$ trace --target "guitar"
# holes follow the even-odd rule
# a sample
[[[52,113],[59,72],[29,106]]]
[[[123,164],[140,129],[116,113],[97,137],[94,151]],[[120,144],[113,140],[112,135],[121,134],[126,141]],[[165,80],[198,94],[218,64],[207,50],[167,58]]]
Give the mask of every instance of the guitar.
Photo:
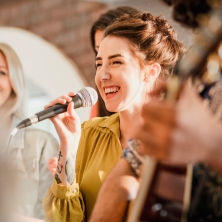
[[[145,156],[143,162],[143,166],[140,179],[140,187],[136,198],[132,204],[128,215],[127,222],[180,222],[186,222],[188,217],[188,211],[190,211],[190,203],[192,183],[192,175],[193,169],[192,165],[173,167],[157,161],[153,158]],[[222,1],[220,0],[216,8],[208,13],[207,15],[203,15],[196,35],[196,42],[187,52],[184,56],[177,64],[174,70],[174,74],[168,83],[166,99],[174,102],[175,101],[183,83],[191,74],[196,74],[199,70],[200,67],[206,67],[206,72],[200,77],[205,81],[209,81],[214,80],[220,76],[222,53],[222,44],[220,44],[222,37]],[[170,189],[165,189],[168,184],[166,178],[170,179]],[[172,189],[173,186],[176,189]]]

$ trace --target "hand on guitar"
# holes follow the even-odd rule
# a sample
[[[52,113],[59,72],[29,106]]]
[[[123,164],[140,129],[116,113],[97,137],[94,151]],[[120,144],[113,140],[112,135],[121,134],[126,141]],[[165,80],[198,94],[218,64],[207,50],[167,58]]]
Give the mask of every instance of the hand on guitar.
[[[221,170],[221,161],[219,160],[222,153],[221,145],[222,139],[222,124],[214,118],[209,109],[204,103],[195,90],[189,86],[186,86],[182,91],[179,99],[176,104],[171,104],[167,101],[160,101],[154,100],[144,105],[141,120],[141,127],[135,131],[135,137],[139,139],[143,143],[143,147],[141,149],[141,154],[147,154],[155,157],[156,159],[165,161],[176,164],[179,163],[186,163],[191,162],[204,161],[208,163],[217,170]]]

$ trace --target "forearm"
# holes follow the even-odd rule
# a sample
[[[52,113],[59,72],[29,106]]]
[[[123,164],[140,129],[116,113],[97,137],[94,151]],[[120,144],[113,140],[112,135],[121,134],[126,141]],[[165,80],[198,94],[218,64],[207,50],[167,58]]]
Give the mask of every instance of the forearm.
[[[128,195],[125,189],[119,189],[118,192],[114,191],[116,189],[112,189],[117,186],[115,185],[117,184],[113,183],[115,181],[109,181],[109,186],[104,186],[104,190],[102,191],[101,189],[101,194],[98,198],[98,202],[95,206],[90,219],[90,222],[103,222],[101,221],[111,222],[115,221],[116,222],[122,222],[127,210],[128,201],[127,197]],[[117,181],[117,180],[115,182],[119,183]]]
[[[58,168],[57,174],[62,174],[64,177],[65,183],[60,183],[61,179],[57,176],[57,181],[55,178],[50,188],[49,188],[43,201],[43,207],[45,215],[45,222],[57,222],[70,221],[70,218],[74,218],[75,222],[80,222],[84,221],[84,217],[85,209],[84,201],[81,193],[79,189],[79,185],[74,178],[75,167],[74,169],[75,161],[73,159],[71,154],[67,155],[60,150],[59,153],[60,162],[59,160],[60,165],[64,165],[66,169],[62,168]],[[61,160],[62,157],[65,160]],[[70,162],[69,160],[68,156],[70,158]],[[65,162],[65,164],[62,163]]]
[[[60,148],[58,156],[58,162],[56,171],[55,178],[58,184],[67,185],[68,185],[72,184],[75,179],[75,158],[76,154],[75,151],[72,151],[68,152],[65,150],[64,152],[64,146],[62,150],[62,148]]]
[[[128,205],[131,200],[135,198],[138,188],[139,184],[135,175],[132,171],[130,165],[125,159],[121,159],[120,161],[111,173],[107,177],[100,191],[93,211],[91,215],[90,222],[100,222],[104,221],[109,222],[120,222],[124,221],[124,219],[127,213]]]

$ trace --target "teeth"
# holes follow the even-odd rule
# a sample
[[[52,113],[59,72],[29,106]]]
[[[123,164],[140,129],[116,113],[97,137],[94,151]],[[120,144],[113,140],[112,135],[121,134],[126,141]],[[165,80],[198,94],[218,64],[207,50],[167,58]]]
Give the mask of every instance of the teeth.
[[[118,91],[119,91],[119,87],[111,87],[109,88],[105,88],[105,92],[106,94],[109,93],[114,93]]]

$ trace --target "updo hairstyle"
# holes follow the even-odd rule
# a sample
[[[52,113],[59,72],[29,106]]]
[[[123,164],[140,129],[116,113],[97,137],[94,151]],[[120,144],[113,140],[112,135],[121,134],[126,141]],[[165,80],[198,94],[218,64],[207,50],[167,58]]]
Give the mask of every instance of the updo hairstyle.
[[[159,78],[166,80],[170,76],[172,69],[180,55],[184,52],[184,47],[182,43],[177,40],[177,36],[176,32],[169,23],[168,21],[160,16],[154,16],[146,12],[141,13],[137,13],[136,15],[132,15],[126,14],[115,20],[115,22],[108,27],[105,32],[104,37],[109,36],[114,36],[127,39],[132,43],[132,52],[141,60],[143,65],[151,64],[156,62],[160,64],[161,68],[161,72]]]

